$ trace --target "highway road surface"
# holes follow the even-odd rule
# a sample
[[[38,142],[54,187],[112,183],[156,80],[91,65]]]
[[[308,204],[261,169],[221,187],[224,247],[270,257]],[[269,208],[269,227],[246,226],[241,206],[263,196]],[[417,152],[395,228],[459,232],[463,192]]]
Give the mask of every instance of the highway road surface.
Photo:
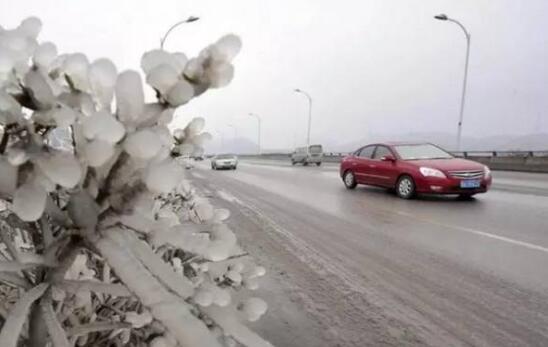
[[[315,167],[292,166],[284,162],[252,160],[241,162],[237,171],[211,171],[207,160],[189,171],[196,185],[218,205],[227,206],[232,212],[231,225],[251,254],[261,261],[272,263],[270,302],[271,312],[259,330],[277,346],[548,346],[548,175],[504,172],[494,172],[494,189],[469,201],[459,201],[452,197],[424,197],[408,201],[400,199],[382,189],[360,186],[353,192],[345,189],[338,175],[338,165]],[[291,299],[288,304],[278,297],[282,290]]]

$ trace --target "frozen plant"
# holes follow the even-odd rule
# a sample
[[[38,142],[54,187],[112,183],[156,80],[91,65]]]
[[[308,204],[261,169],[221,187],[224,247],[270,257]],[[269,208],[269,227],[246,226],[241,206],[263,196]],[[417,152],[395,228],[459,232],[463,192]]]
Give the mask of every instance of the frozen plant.
[[[205,199],[197,195],[185,179],[179,162],[171,155],[174,149],[188,155],[202,152],[201,144],[211,136],[203,132],[204,119],[195,119],[185,128],[172,135],[166,126],[171,122],[175,109],[208,90],[227,85],[233,77],[232,60],[241,48],[240,40],[231,34],[206,47],[197,57],[189,59],[182,53],[154,50],[144,53],[141,63],[146,81],[156,92],[155,102],[146,102],[140,73],[129,70],[120,73],[110,60],[103,58],[91,61],[81,53],[59,55],[53,43],[36,41],[42,25],[38,18],[28,18],[13,30],[0,30],[0,347],[29,346],[182,346],[271,346],[240,321],[257,319],[266,311],[266,305],[261,299],[233,295],[236,290],[248,291],[256,289],[258,277],[264,275],[264,269],[256,266],[239,247],[234,234],[224,222],[229,215],[227,210],[215,208]]]

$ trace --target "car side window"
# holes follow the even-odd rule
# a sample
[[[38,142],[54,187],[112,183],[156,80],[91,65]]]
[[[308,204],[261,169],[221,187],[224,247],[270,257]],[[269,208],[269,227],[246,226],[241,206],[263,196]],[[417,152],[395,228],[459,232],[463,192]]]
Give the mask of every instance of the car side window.
[[[359,154],[358,155],[359,157],[364,158],[371,159],[372,156],[375,148],[375,146],[369,146],[362,148]]]
[[[389,148],[388,148],[384,146],[377,146],[377,147],[374,154],[373,159],[378,160],[379,160],[384,157],[389,155],[393,155]]]

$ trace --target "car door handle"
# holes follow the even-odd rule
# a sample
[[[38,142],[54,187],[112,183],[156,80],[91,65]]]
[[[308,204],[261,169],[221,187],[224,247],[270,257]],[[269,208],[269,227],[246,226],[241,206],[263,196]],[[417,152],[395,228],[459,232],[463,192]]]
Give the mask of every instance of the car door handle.
[[[358,164],[354,162],[353,161],[352,165],[355,166]]]
[[[370,164],[369,167],[371,168],[375,168],[376,166],[377,165]]]

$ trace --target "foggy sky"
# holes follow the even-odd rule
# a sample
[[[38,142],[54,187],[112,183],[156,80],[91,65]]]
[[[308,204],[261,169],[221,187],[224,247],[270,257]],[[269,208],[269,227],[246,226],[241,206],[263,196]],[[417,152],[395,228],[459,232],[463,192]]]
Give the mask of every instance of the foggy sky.
[[[548,96],[545,88],[548,75],[548,1],[544,0],[368,0],[277,0],[269,1],[247,0],[111,1],[103,0],[83,1],[35,0],[18,2],[1,0],[0,25],[10,28],[29,15],[39,16],[45,24],[40,39],[55,41],[61,53],[82,51],[92,59],[106,56],[112,59],[119,69],[138,69],[142,52],[158,47],[160,38],[170,25],[191,15],[200,16],[202,20],[178,28],[167,40],[165,48],[192,56],[207,44],[229,31],[241,35],[244,49],[235,61],[236,75],[232,83],[226,88],[207,93],[179,110],[177,123],[183,125],[194,116],[204,116],[209,132],[229,138],[235,133],[227,124],[235,124],[239,136],[256,140],[256,120],[248,116],[249,112],[259,114],[263,121],[263,148],[281,148],[304,144],[306,134],[307,100],[292,90],[297,87],[309,92],[313,98],[312,142],[345,143],[379,133],[440,132],[455,133],[458,115],[465,53],[465,39],[461,29],[452,23],[433,20],[432,15],[444,13],[461,21],[472,34],[468,94],[463,131],[464,136],[531,133],[539,130],[548,131]]]

